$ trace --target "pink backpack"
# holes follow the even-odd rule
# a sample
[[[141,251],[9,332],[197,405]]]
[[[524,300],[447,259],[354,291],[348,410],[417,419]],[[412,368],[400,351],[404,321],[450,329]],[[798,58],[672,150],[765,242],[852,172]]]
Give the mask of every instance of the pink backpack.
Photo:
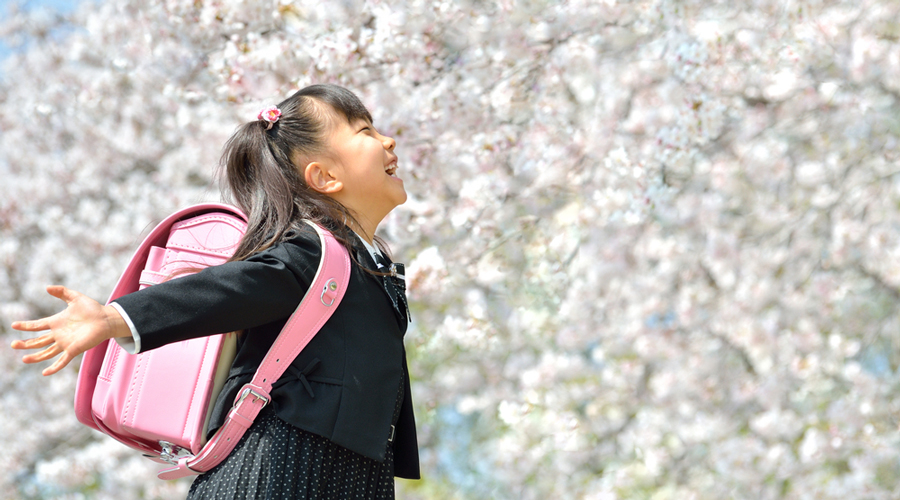
[[[343,297],[349,279],[350,261],[346,251],[328,231],[310,223],[318,233],[322,249],[322,259],[312,285],[278,337],[251,381],[242,388],[224,424],[207,443],[206,439],[208,422],[217,396],[226,379],[235,355],[235,332],[177,342],[137,355],[128,354],[114,341],[108,341],[86,352],[83,357],[76,387],[75,408],[78,420],[145,454],[150,459],[174,466],[160,471],[159,478],[172,479],[204,473],[225,459],[263,407],[270,401],[269,391],[293,360],[328,319]],[[179,270],[193,270],[223,263],[232,255],[246,229],[246,217],[235,207],[211,203],[188,207],[166,218],[142,242],[114,289],[108,302],[144,287],[177,278]]]

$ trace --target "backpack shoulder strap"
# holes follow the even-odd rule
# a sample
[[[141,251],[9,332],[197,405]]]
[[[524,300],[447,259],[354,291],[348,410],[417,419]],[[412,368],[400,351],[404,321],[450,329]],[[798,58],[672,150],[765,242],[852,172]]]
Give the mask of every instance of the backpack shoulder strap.
[[[158,477],[166,480],[204,473],[223,461],[233,449],[260,412],[271,399],[269,393],[273,385],[302,350],[331,316],[343,297],[349,282],[350,270],[350,258],[344,247],[327,231],[313,223],[309,223],[318,233],[322,250],[322,257],[314,279],[302,300],[271,347],[251,381],[242,388],[224,424],[198,453],[180,458],[176,466],[159,472]]]

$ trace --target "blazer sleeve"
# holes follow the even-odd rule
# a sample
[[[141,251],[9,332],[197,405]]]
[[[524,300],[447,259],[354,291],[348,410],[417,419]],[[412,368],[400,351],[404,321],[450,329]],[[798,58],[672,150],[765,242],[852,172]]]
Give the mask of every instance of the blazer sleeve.
[[[285,319],[294,311],[314,279],[321,255],[318,237],[305,231],[299,235],[244,260],[207,268],[195,274],[181,276],[124,296],[114,300],[128,314],[141,338],[141,353],[170,343],[198,337],[250,328]]]

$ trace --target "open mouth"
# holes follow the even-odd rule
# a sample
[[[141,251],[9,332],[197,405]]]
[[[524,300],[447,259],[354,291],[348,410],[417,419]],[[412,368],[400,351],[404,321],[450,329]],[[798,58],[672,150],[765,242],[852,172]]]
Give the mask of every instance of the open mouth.
[[[395,163],[391,163],[385,167],[385,171],[388,175],[393,176],[394,176],[397,170],[397,164]]]

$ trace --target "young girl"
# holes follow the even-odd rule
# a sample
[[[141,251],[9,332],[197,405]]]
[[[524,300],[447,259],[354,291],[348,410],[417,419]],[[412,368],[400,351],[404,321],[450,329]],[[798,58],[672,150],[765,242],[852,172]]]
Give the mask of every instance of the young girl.
[[[255,121],[242,125],[226,144],[223,156],[228,188],[235,204],[249,216],[248,229],[230,262],[126,295],[106,307],[61,285],[48,287],[48,293],[67,302],[66,310],[43,319],[13,323],[12,328],[24,331],[50,331],[42,336],[12,343],[13,349],[44,349],[22,357],[25,364],[59,358],[42,373],[54,374],[83,352],[112,337],[133,354],[192,337],[243,330],[228,381],[215,405],[209,433],[221,426],[240,388],[249,381],[313,279],[321,255],[317,235],[301,220],[310,219],[329,229],[349,251],[354,263],[347,291],[337,310],[274,386],[271,400],[226,460],[194,481],[188,498],[335,498],[394,498],[393,477],[419,478],[419,467],[415,428],[403,340],[409,318],[403,283],[384,272],[390,264],[373,234],[384,216],[407,199],[403,183],[398,177],[394,140],[375,130],[370,114],[352,92],[333,85],[316,85],[302,89],[276,107],[264,109]]]

